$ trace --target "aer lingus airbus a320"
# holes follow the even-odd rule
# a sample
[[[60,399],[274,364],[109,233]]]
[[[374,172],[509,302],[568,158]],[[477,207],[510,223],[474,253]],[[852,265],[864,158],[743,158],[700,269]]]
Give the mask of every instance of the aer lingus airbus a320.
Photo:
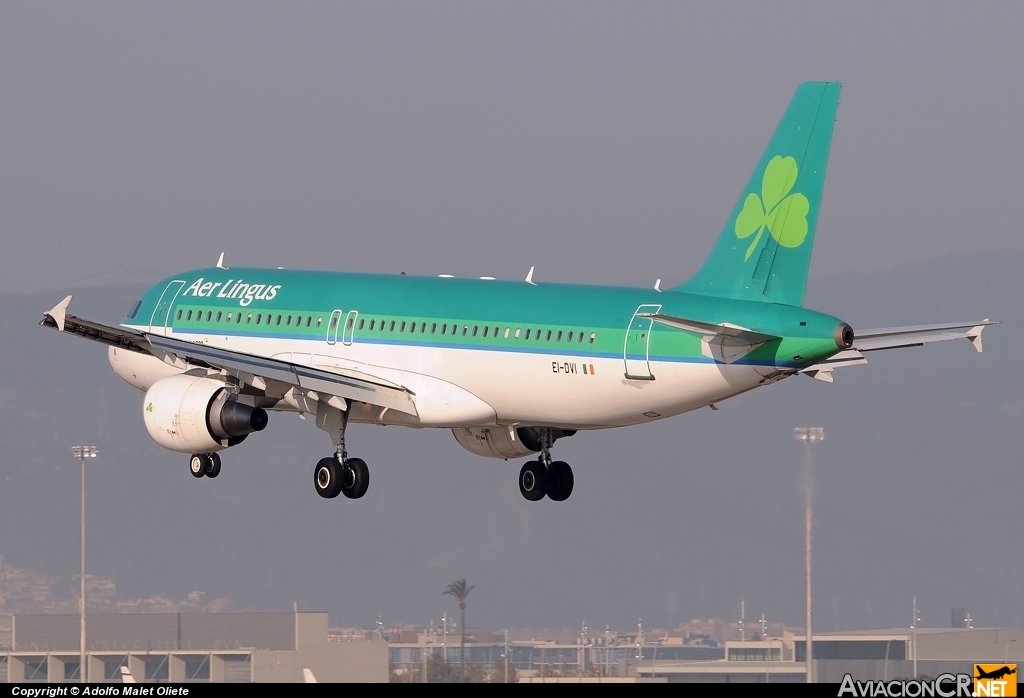
[[[368,486],[367,463],[346,453],[346,429],[349,422],[451,429],[459,445],[479,456],[509,459],[540,455],[522,466],[518,484],[526,500],[566,500],[573,490],[573,469],[550,455],[556,441],[585,430],[627,426],[679,415],[800,373],[829,383],[836,368],[865,363],[864,352],[966,337],[981,352],[981,334],[988,321],[856,331],[838,318],[802,307],[840,89],[837,83],[807,83],[799,87],[704,266],[689,281],[673,288],[632,288],[534,283],[532,269],[525,282],[228,267],[223,264],[170,276],[148,290],[118,327],[104,326],[67,313],[70,296],[44,315],[42,325],[107,344],[110,364],[119,376],[144,392],[143,419],[150,436],[162,447],[189,454],[194,477],[217,477],[221,468],[219,452],[266,428],[269,410],[310,414],[333,441],[336,453],[316,463],[313,482],[321,497],[362,498]]]

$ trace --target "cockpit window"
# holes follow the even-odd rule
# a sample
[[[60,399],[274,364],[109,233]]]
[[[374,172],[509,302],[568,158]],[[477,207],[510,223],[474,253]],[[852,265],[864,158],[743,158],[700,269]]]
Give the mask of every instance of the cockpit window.
[[[142,303],[141,299],[136,302],[136,303],[128,315],[128,319],[134,319],[138,312],[141,307]]]

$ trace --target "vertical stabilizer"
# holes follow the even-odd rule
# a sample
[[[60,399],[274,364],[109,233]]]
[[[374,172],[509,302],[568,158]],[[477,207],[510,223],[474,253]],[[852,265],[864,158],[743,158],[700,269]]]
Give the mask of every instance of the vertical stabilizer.
[[[802,303],[811,255],[840,90],[839,83],[807,82],[799,87],[705,264],[694,277],[674,290],[736,299],[766,301],[798,306]]]

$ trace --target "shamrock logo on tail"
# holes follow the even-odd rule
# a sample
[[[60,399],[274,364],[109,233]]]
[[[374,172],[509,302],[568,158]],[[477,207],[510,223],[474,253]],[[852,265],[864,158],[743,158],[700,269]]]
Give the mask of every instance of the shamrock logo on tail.
[[[781,245],[790,248],[798,247],[804,242],[808,229],[806,217],[810,206],[807,197],[800,193],[790,194],[798,175],[798,168],[795,158],[774,156],[770,161],[763,175],[761,197],[754,193],[748,195],[735,222],[735,235],[741,239],[757,234],[747,249],[744,262],[750,257],[767,227],[772,237]]]

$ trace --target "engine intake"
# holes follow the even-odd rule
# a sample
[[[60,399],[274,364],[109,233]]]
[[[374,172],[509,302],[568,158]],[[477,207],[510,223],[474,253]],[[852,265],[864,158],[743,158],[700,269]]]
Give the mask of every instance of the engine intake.
[[[222,381],[205,377],[181,374],[158,379],[147,391],[144,403],[144,422],[151,437],[160,445],[171,450],[189,453],[201,453],[217,451],[238,444],[250,433],[264,430],[269,420],[265,410],[238,402],[227,389],[228,385]]]

